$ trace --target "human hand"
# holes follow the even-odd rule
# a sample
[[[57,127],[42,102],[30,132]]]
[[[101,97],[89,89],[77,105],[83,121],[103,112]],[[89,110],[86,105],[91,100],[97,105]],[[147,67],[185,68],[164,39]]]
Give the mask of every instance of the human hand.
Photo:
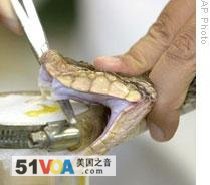
[[[148,71],[150,72],[149,76],[153,83],[158,93],[158,99],[153,109],[148,116],[147,119],[148,124],[151,135],[156,141],[166,141],[172,138],[176,131],[179,123],[180,109],[185,99],[188,88],[195,75],[195,5],[195,0],[171,0],[162,12],[157,20],[148,31],[147,35],[142,38],[125,54],[114,57],[97,57],[94,63],[97,69],[105,71],[117,72],[127,74],[132,76],[141,74]]]
[[[21,32],[21,29],[18,21],[13,11],[9,0],[0,0],[0,23],[2,23],[12,31],[18,34],[22,33]]]

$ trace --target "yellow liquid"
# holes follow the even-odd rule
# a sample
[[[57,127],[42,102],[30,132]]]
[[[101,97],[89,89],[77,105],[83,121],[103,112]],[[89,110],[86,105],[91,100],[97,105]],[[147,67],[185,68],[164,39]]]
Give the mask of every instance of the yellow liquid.
[[[41,108],[36,110],[32,110],[25,112],[26,115],[30,117],[37,117],[42,116],[48,114],[54,113],[60,110],[59,106],[57,104],[49,105],[40,104]]]
[[[86,185],[87,183],[86,177],[87,178],[86,176],[79,176],[77,177],[78,179],[78,184],[76,185]]]

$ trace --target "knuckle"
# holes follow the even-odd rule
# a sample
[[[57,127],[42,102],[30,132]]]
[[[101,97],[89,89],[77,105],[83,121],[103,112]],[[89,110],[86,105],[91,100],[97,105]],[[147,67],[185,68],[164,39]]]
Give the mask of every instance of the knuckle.
[[[131,50],[123,55],[120,56],[120,57],[123,62],[125,70],[126,69],[131,69],[131,74],[134,75],[138,75],[147,70],[148,70],[148,63],[144,57],[144,56],[141,51],[142,50],[132,48]]]
[[[195,36],[193,32],[194,31],[187,31],[183,32],[177,36],[171,45],[166,53],[167,57],[174,60],[174,61],[178,61],[182,62],[191,61],[194,57],[195,59]]]
[[[170,16],[168,12],[167,11],[163,11],[165,12],[162,12],[158,19],[153,25],[150,29],[148,34],[154,39],[168,44],[173,38],[172,30],[173,28],[173,21]]]

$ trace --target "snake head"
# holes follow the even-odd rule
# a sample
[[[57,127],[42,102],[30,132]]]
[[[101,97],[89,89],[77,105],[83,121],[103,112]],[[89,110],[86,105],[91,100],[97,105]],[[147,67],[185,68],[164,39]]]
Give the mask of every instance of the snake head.
[[[49,51],[41,57],[40,62],[42,66],[40,70],[39,84],[47,85],[51,88],[52,94],[55,100],[67,99],[71,99],[82,102],[88,102],[91,104],[99,104],[108,107],[111,111],[111,113],[107,125],[99,137],[81,152],[85,155],[100,155],[106,153],[115,146],[125,141],[129,138],[145,129],[145,121],[143,121],[145,117],[150,111],[154,102],[156,101],[156,92],[151,82],[147,79],[143,77],[128,77],[113,73],[96,70],[93,66],[82,62],[77,62],[71,59],[64,58],[64,57],[55,51]]]

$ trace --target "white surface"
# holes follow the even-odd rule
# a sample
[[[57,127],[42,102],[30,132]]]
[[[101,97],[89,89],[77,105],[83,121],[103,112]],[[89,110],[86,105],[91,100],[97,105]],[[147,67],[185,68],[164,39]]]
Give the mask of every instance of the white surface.
[[[0,123],[6,125],[16,124],[21,125],[31,124],[38,125],[48,122],[63,120],[65,118],[59,108],[58,110],[51,113],[47,113],[35,116],[36,117],[27,115],[27,112],[32,111],[36,111],[42,109],[43,109],[42,105],[47,106],[59,107],[58,106],[55,102],[48,100],[44,100],[40,98],[42,97],[32,96],[10,95],[5,97],[0,97]]]
[[[64,119],[64,115],[63,114],[59,108],[59,105],[55,102],[49,99],[42,99],[41,96],[11,95],[0,97],[0,123],[4,125],[25,125],[30,124],[37,125],[44,124],[48,122],[58,121]],[[31,112],[43,110],[43,106],[47,106],[58,110],[51,112],[48,111],[43,114],[43,113],[33,116],[28,115],[27,113],[33,111]],[[78,103],[72,102],[72,105],[74,110],[76,114],[78,114],[88,109],[87,108],[86,106]]]
[[[159,13],[168,0],[162,0],[158,1],[154,0],[141,1],[137,0],[92,0],[88,1],[84,0],[78,0],[79,6],[79,27],[75,31],[74,36],[66,35],[62,41],[66,47],[62,45],[56,45],[56,38],[48,38],[54,43],[54,48],[59,48],[60,52],[76,58],[91,61],[96,55],[114,55],[125,51],[145,33],[150,25],[157,17]],[[130,185],[195,185],[195,111],[182,118],[180,126],[176,136],[170,142],[162,144],[156,142],[151,139],[148,134],[140,136],[134,140],[120,146],[111,152],[117,155],[117,177],[91,178],[91,185],[105,185],[109,184]],[[38,67],[28,45],[23,39],[12,35],[0,28],[0,90],[36,89],[36,80],[38,72]]]

